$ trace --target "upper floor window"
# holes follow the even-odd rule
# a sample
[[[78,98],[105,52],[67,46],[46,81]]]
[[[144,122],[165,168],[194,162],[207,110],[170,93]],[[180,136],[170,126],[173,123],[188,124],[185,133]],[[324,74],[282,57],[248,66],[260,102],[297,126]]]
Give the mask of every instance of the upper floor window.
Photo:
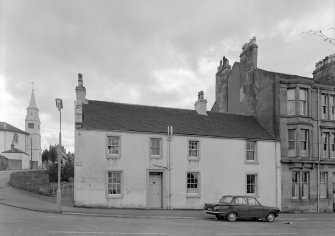
[[[113,155],[115,156],[120,155],[120,137],[118,136],[108,136],[107,139],[107,154],[109,155]]]
[[[194,194],[199,195],[200,193],[199,182],[200,184],[199,177],[199,172],[188,172],[187,175],[187,194]]]
[[[257,160],[256,155],[256,141],[247,141],[246,146],[246,160],[249,161],[255,161]]]
[[[34,127],[34,123],[28,123],[28,128],[29,128],[33,129]]]
[[[335,95],[330,95],[329,98],[329,108],[330,118],[331,120],[335,120]]]
[[[199,141],[189,140],[189,149],[188,153],[189,157],[196,158],[200,157],[199,156]]]
[[[309,144],[308,146],[309,142],[308,143],[309,139],[309,133],[308,131],[310,130],[305,129],[301,129],[300,132],[300,138],[299,136],[300,140],[299,139],[300,143],[300,156],[308,156],[308,150]]]
[[[247,195],[256,195],[257,193],[257,174],[247,174],[246,185],[246,189],[247,191],[246,190]]]
[[[160,138],[150,138],[150,155],[156,157],[161,156],[162,143],[162,139]]]
[[[321,94],[321,118],[324,119],[328,119],[328,102],[327,95],[325,94]]]
[[[300,88],[299,104],[300,106],[300,115],[307,115],[308,113],[308,90],[306,89]]]
[[[295,156],[296,154],[296,130],[294,129],[289,129],[288,132],[288,155],[291,156]]]
[[[287,89],[287,114],[290,115],[294,115],[296,114],[295,109],[295,88],[289,88],[291,89]]]
[[[328,132],[323,132],[321,137],[322,139],[322,157],[329,157],[329,149],[330,133]]]
[[[19,137],[17,133],[16,132],[13,136],[13,143],[18,144],[19,140]]]

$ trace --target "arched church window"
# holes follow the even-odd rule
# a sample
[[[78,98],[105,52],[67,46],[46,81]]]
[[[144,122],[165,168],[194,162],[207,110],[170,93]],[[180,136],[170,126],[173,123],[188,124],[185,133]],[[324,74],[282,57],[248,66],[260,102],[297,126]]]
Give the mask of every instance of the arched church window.
[[[16,132],[13,136],[13,142],[17,144],[18,144],[19,139],[18,141],[18,135]]]

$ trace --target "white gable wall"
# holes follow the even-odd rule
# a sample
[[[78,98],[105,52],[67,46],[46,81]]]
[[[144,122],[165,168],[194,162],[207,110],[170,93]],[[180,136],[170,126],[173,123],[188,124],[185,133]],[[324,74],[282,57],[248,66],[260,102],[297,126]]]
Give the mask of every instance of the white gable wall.
[[[124,207],[148,208],[148,174],[150,170],[163,172],[163,208],[169,208],[168,191],[169,182],[167,166],[168,158],[168,144],[166,135],[144,134],[134,133],[99,131],[76,130],[75,139],[75,205],[82,206]],[[172,136],[170,151],[171,169],[171,208],[202,209],[204,202],[216,202],[223,194],[231,194],[246,195],[246,173],[254,173],[258,175],[258,198],[262,204],[280,207],[280,172],[278,168],[276,177],[276,153],[279,160],[279,144],[274,141],[257,141],[258,164],[246,164],[246,141],[241,139],[230,139],[184,136]],[[123,193],[121,198],[115,198],[107,197],[107,170],[122,170]],[[106,139],[107,135],[121,136],[121,159],[106,159]],[[187,171],[200,172],[200,197],[188,197],[186,191],[186,181]],[[151,159],[149,154],[150,138],[162,138],[162,150],[163,154],[161,159]],[[188,143],[190,139],[200,141],[200,157],[198,161],[189,161],[188,156]]]
[[[11,149],[11,145],[13,140],[13,137],[16,132],[8,131],[0,131],[0,155],[1,153],[2,152],[7,151]],[[28,134],[26,138],[25,134],[21,133],[17,133],[18,137],[18,143],[14,143],[15,148],[16,148],[24,152],[26,152],[26,146],[25,148],[26,139],[27,138],[30,136]]]

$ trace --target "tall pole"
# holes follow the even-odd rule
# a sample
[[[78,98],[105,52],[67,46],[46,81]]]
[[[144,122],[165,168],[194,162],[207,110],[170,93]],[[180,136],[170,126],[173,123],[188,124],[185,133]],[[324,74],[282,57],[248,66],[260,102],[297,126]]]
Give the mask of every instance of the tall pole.
[[[56,99],[56,105],[59,111],[60,117],[60,124],[59,137],[58,154],[58,180],[57,197],[57,213],[61,213],[61,155],[62,157],[61,150],[61,109],[63,108],[62,101],[61,99]]]
[[[32,136],[30,140],[31,142],[31,156],[30,165],[30,169],[33,169],[32,154]]]

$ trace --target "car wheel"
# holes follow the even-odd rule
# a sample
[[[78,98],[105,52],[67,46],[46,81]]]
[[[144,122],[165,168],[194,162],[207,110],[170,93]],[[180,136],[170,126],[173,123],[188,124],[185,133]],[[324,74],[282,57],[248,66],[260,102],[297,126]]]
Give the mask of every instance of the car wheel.
[[[237,217],[236,213],[234,212],[230,212],[227,216],[227,220],[230,222],[232,222],[236,221]]]
[[[216,215],[217,220],[222,220],[224,218],[222,216],[218,215]]]
[[[269,213],[266,218],[266,221],[269,222],[273,222],[275,218],[275,217],[274,213]]]

